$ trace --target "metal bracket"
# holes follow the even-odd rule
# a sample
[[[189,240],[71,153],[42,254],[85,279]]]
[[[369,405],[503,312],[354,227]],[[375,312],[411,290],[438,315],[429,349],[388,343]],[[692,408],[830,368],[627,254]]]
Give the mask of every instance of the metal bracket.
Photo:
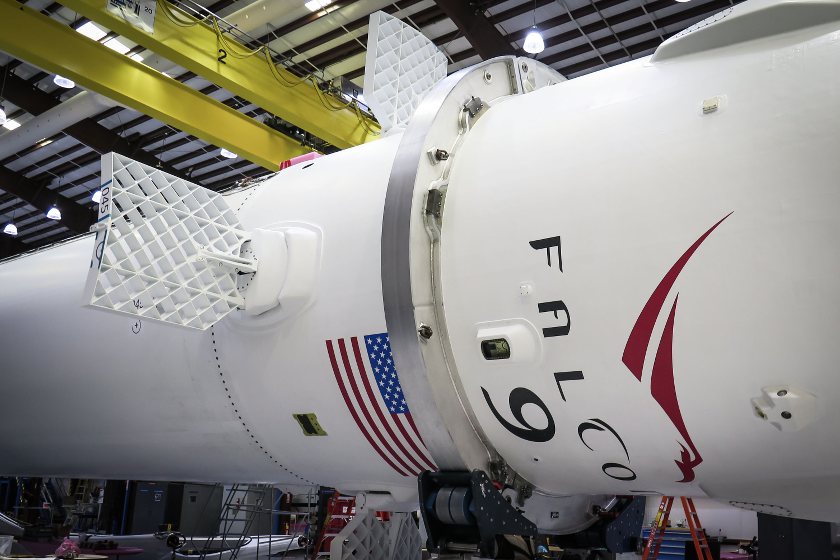
[[[561,535],[553,538],[554,542],[565,549],[580,549],[603,548],[611,552],[634,552],[638,544],[645,513],[646,496],[619,496],[615,506],[609,511],[598,511],[599,521],[585,530],[566,535]]]
[[[503,535],[536,536],[538,532],[536,525],[527,519],[510,504],[483,471],[476,470],[472,472],[451,472],[441,471],[433,473],[428,471],[421,473],[418,481],[422,516],[427,529],[429,549],[438,549],[441,555],[479,552],[484,558],[496,558],[499,552],[498,540]]]
[[[484,107],[484,103],[479,98],[472,96],[469,101],[466,102],[464,106],[464,110],[468,112],[471,118],[475,118],[478,114]]]
[[[256,272],[258,264],[256,260],[246,259],[220,253],[207,249],[203,246],[199,246],[197,253],[189,259],[191,262],[200,261],[206,261],[208,265],[216,267],[223,268],[229,272],[240,274],[246,274]]]

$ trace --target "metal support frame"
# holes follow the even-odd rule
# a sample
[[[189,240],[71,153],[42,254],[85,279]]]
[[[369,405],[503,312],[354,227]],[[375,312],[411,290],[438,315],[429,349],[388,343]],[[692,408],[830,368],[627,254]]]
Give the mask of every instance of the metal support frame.
[[[483,13],[475,13],[475,9],[467,2],[448,0],[434,0],[443,11],[455,24],[480,56],[485,60],[499,56],[516,55],[516,51],[508,41],[486,17]]]
[[[73,201],[54,191],[4,167],[0,167],[0,189],[25,201],[30,205],[44,212],[48,211],[52,206],[56,206],[61,213],[60,223],[72,231],[79,233],[86,233],[94,220],[94,215],[91,209],[84,208]]]
[[[124,154],[144,163],[158,167],[165,171],[174,175],[180,176],[180,172],[127,140],[117,133],[98,123],[96,118],[86,118],[66,128],[63,132],[101,154],[113,151]],[[7,73],[6,78],[6,85],[4,91],[4,97],[14,104],[32,115],[36,116],[61,104],[59,99],[13,73]]]
[[[364,143],[377,138],[365,130],[354,112],[348,109],[333,111],[324,106],[318,94],[310,84],[301,84],[296,87],[283,86],[273,75],[265,58],[259,55],[242,59],[227,55],[227,60],[220,61],[220,45],[215,30],[204,21],[188,27],[178,26],[167,18],[159,8],[153,35],[148,34],[107,11],[106,4],[95,0],[64,0],[65,6],[147,48],[173,62],[244,98],[270,112],[340,148],[346,148]],[[291,84],[298,84],[299,78],[285,69],[276,68],[281,81]],[[240,51],[247,50],[227,33],[224,40],[237,44]],[[191,16],[179,11],[178,16],[188,20]]]
[[[253,162],[269,169],[278,170],[280,162],[308,151],[296,142],[259,122],[150,68],[83,36],[69,27],[12,0],[0,0],[0,18],[4,23],[4,33],[0,35],[0,49],[44,69],[72,79],[78,84],[220,147],[224,147]],[[122,21],[108,15],[116,22]]]
[[[11,236],[3,235],[0,239],[0,259],[29,250],[30,248],[28,245],[18,240]]]

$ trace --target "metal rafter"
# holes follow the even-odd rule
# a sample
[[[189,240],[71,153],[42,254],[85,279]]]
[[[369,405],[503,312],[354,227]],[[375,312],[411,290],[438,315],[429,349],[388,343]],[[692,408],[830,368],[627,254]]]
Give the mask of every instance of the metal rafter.
[[[515,50],[510,43],[487,17],[482,12],[478,13],[468,2],[461,0],[434,0],[437,4],[455,24],[480,56],[485,60],[499,56],[516,54]]]
[[[127,106],[238,154],[267,168],[277,168],[283,160],[306,153],[298,143],[260,123],[148,67],[91,40],[68,27],[12,0],[0,0],[0,20],[4,21],[4,31],[0,36],[0,48],[35,65],[65,76],[88,88]],[[163,27],[160,17],[155,29]]]
[[[76,232],[83,233],[88,231],[89,227],[93,222],[94,216],[92,212],[60,194],[50,189],[44,184],[40,184],[4,167],[0,167],[0,189],[16,196],[43,212],[47,212],[52,206],[56,206],[62,215],[61,221],[63,225]]]
[[[115,132],[110,130],[97,122],[105,117],[101,114],[93,117],[84,119],[65,129],[62,133],[72,137],[100,153],[105,153],[112,151],[131,156],[141,162],[153,166],[161,166],[164,170],[177,176],[179,172],[173,168],[168,168],[157,158],[133,146],[124,138]],[[60,100],[11,72],[6,77],[4,97],[27,112],[35,116],[61,104]]]
[[[206,23],[197,21],[189,26],[179,26],[162,14],[157,17],[154,35],[150,35],[108,12],[105,5],[97,0],[64,0],[64,5],[88,17],[177,64],[234,93],[246,97],[257,105],[340,148],[347,148],[377,138],[368,132],[351,109],[330,110],[312,85],[307,83],[294,87],[289,87],[299,81],[298,77],[284,69],[278,68],[272,73],[264,56],[254,56],[238,59],[229,52],[230,63],[219,63],[219,39],[214,29]],[[228,50],[246,51],[245,47],[237,42],[230,34],[225,34],[225,42],[238,45]],[[182,12],[178,12],[180,18],[193,21],[192,17]],[[267,167],[266,160],[249,159]],[[292,156],[279,158],[278,162]],[[178,11],[170,4],[169,9]]]

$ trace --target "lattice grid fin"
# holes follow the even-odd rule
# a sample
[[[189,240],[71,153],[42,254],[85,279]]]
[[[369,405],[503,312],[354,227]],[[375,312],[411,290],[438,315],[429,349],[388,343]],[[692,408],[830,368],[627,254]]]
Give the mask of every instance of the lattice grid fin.
[[[377,11],[370,15],[364,86],[364,98],[385,131],[393,127],[406,124],[430,89],[447,75],[447,58],[432,42],[421,33],[400,20],[381,11]]]
[[[204,330],[244,303],[232,274],[224,269],[211,267],[196,256],[201,248],[238,258],[242,246],[250,237],[220,194],[115,153],[102,155],[102,198],[98,210],[97,232],[84,297],[85,305]]]

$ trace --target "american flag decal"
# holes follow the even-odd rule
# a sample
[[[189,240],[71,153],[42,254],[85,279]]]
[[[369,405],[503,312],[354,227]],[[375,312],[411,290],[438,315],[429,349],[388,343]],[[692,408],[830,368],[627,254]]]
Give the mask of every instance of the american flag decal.
[[[393,358],[387,333],[366,335],[361,341],[356,337],[326,341],[327,352],[340,390],[347,406],[358,427],[371,445],[388,465],[402,476],[415,476],[424,470],[436,470],[413,420],[403,395]]]

